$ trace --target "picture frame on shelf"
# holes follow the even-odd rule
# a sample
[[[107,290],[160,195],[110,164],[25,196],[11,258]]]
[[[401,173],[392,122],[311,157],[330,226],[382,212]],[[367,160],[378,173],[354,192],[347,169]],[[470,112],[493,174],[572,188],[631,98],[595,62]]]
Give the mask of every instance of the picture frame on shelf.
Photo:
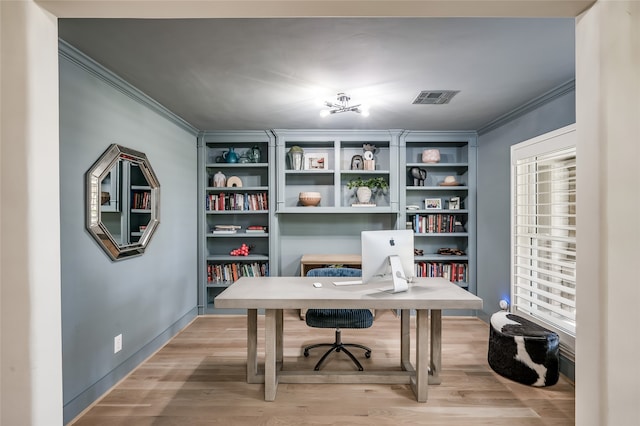
[[[304,169],[307,170],[328,170],[328,153],[310,153],[305,156]]]
[[[460,201],[460,197],[451,197],[448,202],[448,209],[453,210],[459,210],[461,207]]]
[[[442,208],[442,200],[439,198],[426,198],[424,202],[425,204],[425,209],[428,210],[441,210]]]

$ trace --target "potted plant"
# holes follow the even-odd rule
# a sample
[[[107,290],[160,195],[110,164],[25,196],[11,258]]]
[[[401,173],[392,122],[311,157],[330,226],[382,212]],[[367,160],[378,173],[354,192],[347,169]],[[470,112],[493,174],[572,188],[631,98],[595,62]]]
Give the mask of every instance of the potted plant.
[[[370,202],[372,194],[380,190],[386,191],[388,188],[388,182],[382,177],[373,177],[368,179],[364,179],[361,177],[357,177],[357,178],[350,180],[346,186],[350,189],[357,188],[356,194],[359,204],[371,204]]]

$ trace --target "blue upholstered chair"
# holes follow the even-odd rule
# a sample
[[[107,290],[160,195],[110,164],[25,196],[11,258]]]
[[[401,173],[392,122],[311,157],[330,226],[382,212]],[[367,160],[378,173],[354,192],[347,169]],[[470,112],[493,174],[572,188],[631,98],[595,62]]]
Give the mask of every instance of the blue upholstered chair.
[[[369,309],[309,309],[306,313],[305,319],[308,326],[318,328],[335,328],[335,341],[332,343],[323,343],[311,345],[304,348],[304,356],[308,358],[310,349],[319,347],[328,346],[329,350],[322,356],[313,369],[318,371],[329,355],[333,352],[343,352],[348,355],[358,368],[359,372],[363,370],[362,365],[350,351],[345,347],[357,347],[365,350],[365,357],[370,359],[371,353],[371,349],[363,345],[351,343],[343,343],[341,339],[341,328],[367,328],[371,326],[373,322],[373,315]],[[353,268],[317,268],[308,271],[307,276],[324,277],[357,277],[361,276],[361,270]]]

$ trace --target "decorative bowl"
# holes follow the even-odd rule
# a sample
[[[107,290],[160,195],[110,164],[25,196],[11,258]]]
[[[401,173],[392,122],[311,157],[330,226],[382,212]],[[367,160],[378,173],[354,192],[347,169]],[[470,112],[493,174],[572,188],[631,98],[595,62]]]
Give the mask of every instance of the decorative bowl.
[[[299,195],[299,200],[300,204],[307,207],[312,206],[316,206],[320,203],[321,199],[321,194],[318,192],[300,192]]]

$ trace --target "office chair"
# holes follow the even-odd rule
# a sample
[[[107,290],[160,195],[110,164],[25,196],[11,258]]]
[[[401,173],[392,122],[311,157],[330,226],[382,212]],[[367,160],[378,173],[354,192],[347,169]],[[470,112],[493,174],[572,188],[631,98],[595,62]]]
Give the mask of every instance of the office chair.
[[[328,346],[329,350],[322,356],[313,369],[317,372],[329,355],[333,352],[343,352],[348,355],[357,367],[359,371],[363,371],[362,365],[356,358],[346,347],[357,347],[365,350],[365,357],[370,359],[371,353],[371,349],[363,345],[352,343],[343,343],[341,339],[341,328],[367,328],[371,326],[373,322],[373,315],[369,309],[309,309],[306,314],[305,318],[307,326],[318,328],[335,328],[335,341],[332,343],[323,343],[311,345],[304,348],[304,356],[308,358],[310,349],[324,346]],[[316,277],[357,277],[361,276],[361,270],[353,268],[317,268],[308,271],[307,276]]]

